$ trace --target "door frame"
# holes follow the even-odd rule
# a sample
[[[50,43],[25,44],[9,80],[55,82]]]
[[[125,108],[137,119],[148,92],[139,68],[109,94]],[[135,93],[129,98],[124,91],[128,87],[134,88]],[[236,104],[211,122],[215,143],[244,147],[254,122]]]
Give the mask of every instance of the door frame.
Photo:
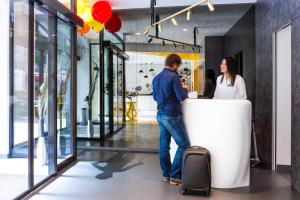
[[[277,132],[276,128],[277,116],[277,106],[276,108],[277,102],[277,79],[276,81],[277,73],[277,62],[276,57],[277,47],[276,38],[277,34],[279,31],[288,27],[291,26],[291,21],[283,26],[273,31],[272,36],[272,169],[273,171],[277,171],[277,152],[276,154],[277,148]]]
[[[83,20],[77,16],[73,10],[76,11],[76,0],[70,0],[72,10],[69,10],[59,2],[55,0],[51,1],[43,0],[23,0],[24,4],[28,4],[28,56],[28,68],[27,66],[28,79],[28,131],[28,189],[15,198],[17,199],[21,199],[33,191],[41,186],[55,176],[62,170],[76,160],[77,156],[76,139],[76,114],[76,70],[77,58],[76,54],[77,34],[76,29],[78,26],[83,27]],[[48,111],[49,109],[48,119],[49,129],[48,127],[49,140],[48,153],[49,157],[48,172],[49,175],[44,179],[38,183],[34,183],[34,146],[35,144],[33,131],[34,129],[34,64],[34,55],[35,51],[34,46],[34,12],[37,7],[48,15],[49,22],[47,26],[51,26],[48,34],[54,36],[49,43],[49,55],[48,72],[49,76],[48,101]],[[57,106],[57,80],[57,43],[56,39],[57,31],[57,21],[59,18],[71,27],[70,37],[71,39],[71,77],[70,81],[71,85],[71,116],[71,147],[72,155],[68,158],[59,164],[57,164],[57,132],[56,128]],[[9,79],[9,96],[14,96],[14,57],[14,0],[9,1],[10,14],[9,21],[10,34],[9,43]],[[14,138],[14,110],[13,99],[10,97],[9,114],[9,158],[13,158]]]
[[[92,46],[97,45],[99,46],[100,56],[100,75],[99,79],[100,83],[100,88],[99,92],[100,92],[99,98],[100,104],[100,137],[87,138],[85,137],[76,137],[81,140],[92,141],[103,141],[108,138],[117,133],[121,130],[126,126],[125,113],[125,107],[122,114],[123,118],[122,126],[116,130],[114,130],[113,115],[113,96],[114,92],[113,83],[113,73],[114,67],[109,67],[107,72],[109,80],[109,91],[110,89],[109,98],[109,102],[107,106],[105,103],[105,89],[104,85],[105,83],[104,79],[105,75],[104,62],[108,62],[108,66],[113,66],[113,55],[117,53],[117,56],[122,58],[123,82],[123,100],[122,104],[125,106],[125,81],[124,76],[125,78],[125,59],[124,54],[122,49],[121,49],[115,44],[110,41],[101,41],[98,43],[89,43],[90,60],[91,58],[91,50]],[[104,111],[106,106],[110,107],[109,108],[109,126],[111,131],[109,133],[105,133],[105,122],[104,118],[105,113]],[[104,60],[104,51],[106,48],[108,51],[108,61]],[[90,78],[91,76],[91,69],[90,72]],[[90,68],[92,66],[90,63]],[[101,38],[101,32],[100,35]]]

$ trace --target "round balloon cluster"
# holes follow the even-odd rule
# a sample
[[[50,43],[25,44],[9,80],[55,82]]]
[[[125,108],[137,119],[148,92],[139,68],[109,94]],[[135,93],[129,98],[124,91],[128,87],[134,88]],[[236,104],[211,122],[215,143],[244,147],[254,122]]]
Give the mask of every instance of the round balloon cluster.
[[[83,35],[89,32],[91,28],[95,31],[98,32],[102,31],[104,28],[108,31],[112,33],[118,32],[121,28],[122,24],[120,17],[117,15],[112,13],[112,9],[108,1],[98,1],[92,6],[88,5],[86,1],[88,0],[77,0],[77,14],[83,19],[84,23],[84,24],[83,28],[76,29],[78,30],[76,31],[82,35]]]

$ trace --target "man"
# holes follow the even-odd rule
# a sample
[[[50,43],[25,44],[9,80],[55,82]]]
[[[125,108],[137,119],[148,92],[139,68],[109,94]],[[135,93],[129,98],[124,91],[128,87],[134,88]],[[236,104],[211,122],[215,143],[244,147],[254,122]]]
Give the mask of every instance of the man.
[[[169,184],[177,185],[181,183],[181,170],[182,156],[185,148],[189,146],[189,143],[182,118],[181,107],[181,102],[187,98],[188,94],[188,88],[187,84],[182,84],[179,76],[177,72],[182,63],[181,58],[175,54],[170,54],[166,59],[165,64],[166,66],[161,73],[158,74],[154,79],[152,84],[153,86],[153,99],[157,102],[158,106],[158,111],[157,118],[159,126],[160,132],[160,164],[162,169],[163,175],[163,181],[171,183]],[[172,165],[171,163],[169,149],[170,151],[170,144],[171,138],[172,136],[178,146],[178,148]]]

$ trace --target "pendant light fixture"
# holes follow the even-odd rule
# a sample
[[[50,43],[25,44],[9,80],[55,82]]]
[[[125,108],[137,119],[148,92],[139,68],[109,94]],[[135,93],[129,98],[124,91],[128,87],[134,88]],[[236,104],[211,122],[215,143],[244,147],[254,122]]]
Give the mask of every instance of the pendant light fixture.
[[[192,14],[191,10],[188,10],[187,13],[187,21],[190,21],[191,20],[191,16]]]
[[[178,26],[178,22],[177,21],[173,16],[171,20],[174,26]]]
[[[192,10],[194,8],[200,5],[207,3],[208,8],[211,12],[215,10],[213,3],[212,5],[212,0],[199,0],[198,2],[192,5],[177,12],[164,18],[164,19],[154,22],[156,23],[151,22],[151,25],[147,26],[145,29],[144,35],[146,35],[148,34],[150,29],[159,25],[161,26],[163,22],[170,20],[174,26],[178,26],[178,22],[176,21],[175,17],[181,14],[186,13],[187,20],[189,21],[191,20]]]
[[[153,40],[153,38],[150,38],[148,41],[148,43],[151,43]]]
[[[177,47],[176,43],[174,41],[173,46],[175,50]]]
[[[215,9],[212,3],[211,4],[211,0],[208,0],[207,3],[208,7],[211,12],[213,12]]]
[[[144,35],[149,35],[147,34],[151,31],[149,29],[145,29],[144,31]]]
[[[146,67],[146,73],[144,77],[145,78],[147,79],[148,77],[148,68],[147,63],[145,63]]]
[[[162,32],[162,26],[160,22],[158,25],[158,28],[159,32]]]

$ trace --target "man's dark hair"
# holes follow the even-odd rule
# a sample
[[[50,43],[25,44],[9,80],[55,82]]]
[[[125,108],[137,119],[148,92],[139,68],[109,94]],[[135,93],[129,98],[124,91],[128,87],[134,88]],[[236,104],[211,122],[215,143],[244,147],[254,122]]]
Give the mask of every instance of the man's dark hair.
[[[176,54],[170,54],[166,59],[165,64],[166,66],[171,67],[173,67],[171,66],[178,64],[176,65],[181,65],[182,63],[182,61],[180,57]]]

